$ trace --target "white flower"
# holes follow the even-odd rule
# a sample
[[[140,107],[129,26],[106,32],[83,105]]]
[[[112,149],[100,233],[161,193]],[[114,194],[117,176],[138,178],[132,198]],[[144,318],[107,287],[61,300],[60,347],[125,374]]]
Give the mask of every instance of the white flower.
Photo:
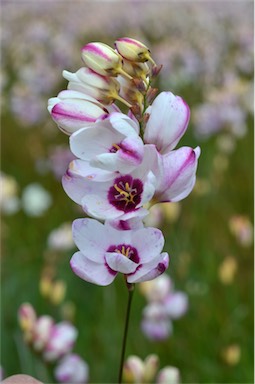
[[[114,280],[118,272],[123,273],[128,283],[134,283],[153,279],[163,273],[168,266],[169,257],[167,253],[161,253],[164,243],[164,239],[161,231],[155,228],[143,228],[132,230],[117,230],[111,226],[108,222],[104,225],[98,221],[91,219],[76,219],[73,224],[73,236],[76,244],[80,251],[75,253],[72,258],[70,263],[74,273],[86,281],[103,286],[108,285]]]
[[[32,183],[27,186],[23,191],[22,196],[22,206],[27,215],[32,216],[40,216],[49,208],[52,203],[52,199],[50,194],[38,183]]]

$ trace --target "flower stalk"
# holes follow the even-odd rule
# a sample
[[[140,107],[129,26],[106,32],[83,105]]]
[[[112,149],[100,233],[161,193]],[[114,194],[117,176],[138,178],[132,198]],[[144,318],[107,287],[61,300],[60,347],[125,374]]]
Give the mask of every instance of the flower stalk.
[[[127,306],[125,324],[123,338],[122,344],[121,357],[119,371],[118,383],[121,384],[122,380],[123,367],[124,363],[125,353],[126,347],[126,343],[128,331],[128,329],[130,314],[131,307],[133,295],[135,287],[135,284],[129,283],[127,283],[128,293],[128,302]]]

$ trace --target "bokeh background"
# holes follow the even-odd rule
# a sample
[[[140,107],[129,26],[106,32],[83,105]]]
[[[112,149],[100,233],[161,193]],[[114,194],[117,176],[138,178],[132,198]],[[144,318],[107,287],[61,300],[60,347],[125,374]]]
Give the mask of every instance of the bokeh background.
[[[164,342],[154,342],[147,339],[140,329],[142,311],[146,302],[138,288],[135,292],[126,355],[135,354],[143,358],[152,352],[159,355],[161,366],[172,365],[180,368],[182,383],[253,383],[253,98],[253,1],[99,1],[1,0],[2,31],[1,36],[2,64],[1,72],[2,148],[1,198],[2,218],[2,300],[1,363],[5,376],[20,372],[35,375],[46,382],[52,380],[45,368],[24,344],[17,320],[18,307],[24,302],[31,302],[39,315],[49,314],[57,320],[70,319],[78,329],[79,335],[75,349],[90,365],[90,382],[116,382],[127,297],[126,289],[121,278],[108,287],[103,288],[86,283],[74,275],[68,264],[74,249],[70,234],[71,220],[84,216],[79,207],[68,198],[62,189],[60,178],[72,157],[68,150],[68,137],[59,131],[47,112],[47,100],[67,86],[61,75],[63,68],[73,72],[82,66],[80,47],[91,41],[101,41],[112,46],[115,38],[128,36],[141,40],[150,47],[154,60],[163,67],[156,85],[160,91],[169,90],[185,99],[191,108],[191,119],[188,130],[178,145],[201,146],[202,152],[199,163],[196,187],[189,197],[178,204],[169,204],[166,215],[157,217],[166,239],[165,249],[172,256],[168,273],[177,288],[189,296],[189,308],[185,316],[174,322],[172,335]]]

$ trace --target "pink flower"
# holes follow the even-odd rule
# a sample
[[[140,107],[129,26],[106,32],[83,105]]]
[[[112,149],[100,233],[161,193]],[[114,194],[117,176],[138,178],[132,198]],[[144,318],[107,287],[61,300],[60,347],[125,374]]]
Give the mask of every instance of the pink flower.
[[[80,204],[88,215],[101,220],[126,220],[133,217],[143,217],[149,212],[142,206],[151,200],[154,194],[155,190],[156,179],[151,170],[157,155],[154,146],[146,146],[142,163],[138,167],[127,174],[106,171],[99,168],[91,167],[88,162],[80,160],[73,161],[63,178],[63,186],[66,192],[76,203]]]
[[[62,383],[83,384],[87,383],[88,381],[89,369],[87,364],[79,355],[75,354],[70,354],[63,357],[58,363],[54,371],[54,374],[57,380]]]
[[[70,352],[73,346],[78,334],[76,328],[71,324],[64,321],[54,325],[51,329],[49,339],[45,347],[43,354],[45,361],[53,361]]]
[[[128,283],[134,283],[153,279],[163,273],[168,266],[169,258],[168,253],[160,253],[164,244],[164,239],[161,231],[155,228],[144,228],[132,230],[117,230],[108,223],[104,224],[92,219],[76,219],[73,224],[73,237],[76,244],[80,251],[75,253],[72,258],[70,263],[74,273],[86,281],[104,286],[110,284],[115,278],[118,272],[123,273]]]
[[[83,160],[90,162],[90,165],[110,171],[118,171],[123,173],[131,171],[138,166],[142,162],[144,153],[144,145],[142,140],[139,136],[139,126],[127,116],[118,112],[109,114],[109,117],[102,121],[97,122],[72,134],[70,138],[70,146],[74,155]]]

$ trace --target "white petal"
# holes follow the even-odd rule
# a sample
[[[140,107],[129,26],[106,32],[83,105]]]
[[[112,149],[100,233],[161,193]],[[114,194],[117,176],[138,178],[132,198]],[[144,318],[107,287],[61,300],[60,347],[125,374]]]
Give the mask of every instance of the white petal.
[[[104,263],[104,253],[107,248],[109,244],[109,240],[108,235],[103,224],[96,220],[90,219],[84,218],[86,219],[78,219],[74,220],[72,228],[73,235],[73,239],[76,245],[83,254],[88,258],[98,263]]]
[[[132,241],[133,245],[137,248],[140,258],[140,263],[144,264],[153,260],[154,258],[159,256],[161,252],[164,245],[164,238],[162,233],[159,229],[155,228],[143,228],[139,230],[133,232]]]
[[[105,255],[106,261],[109,266],[112,270],[126,274],[134,272],[138,266],[139,265],[133,262],[133,261],[129,259],[125,256],[119,253],[106,253]]]
[[[109,271],[107,267],[103,264],[96,263],[88,259],[80,252],[76,252],[72,257],[70,264],[72,269],[75,274],[84,280],[88,282],[103,286],[109,285],[114,279],[116,275],[115,273]]]

